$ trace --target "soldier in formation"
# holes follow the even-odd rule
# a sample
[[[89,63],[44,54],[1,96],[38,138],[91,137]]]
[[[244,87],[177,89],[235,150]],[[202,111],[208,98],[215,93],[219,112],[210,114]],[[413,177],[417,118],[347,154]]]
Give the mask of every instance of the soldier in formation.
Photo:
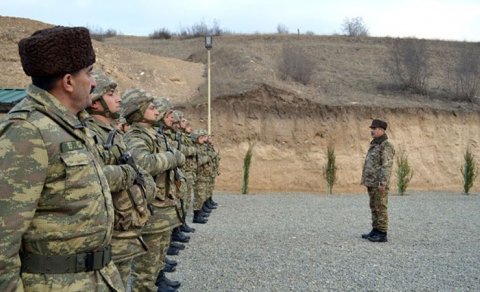
[[[54,27],[38,31],[19,42],[19,52],[24,72],[33,79],[27,90],[28,96],[9,112],[8,119],[0,124],[0,168],[2,172],[0,179],[0,217],[3,222],[0,226],[0,291],[123,291],[124,287],[117,268],[112,261],[111,239],[114,232],[114,209],[109,186],[93,140],[93,134],[82,122],[81,115],[86,115],[85,108],[91,105],[90,93],[96,84],[92,72],[95,56],[88,29],[79,27]]]

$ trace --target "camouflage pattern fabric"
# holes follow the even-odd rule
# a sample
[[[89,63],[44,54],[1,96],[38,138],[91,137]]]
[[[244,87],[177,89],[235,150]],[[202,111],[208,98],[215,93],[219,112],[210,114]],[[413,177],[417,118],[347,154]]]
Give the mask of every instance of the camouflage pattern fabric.
[[[97,250],[110,244],[113,230],[114,210],[108,183],[103,173],[101,165],[96,160],[92,133],[53,96],[38,87],[31,85],[27,88],[28,96],[13,108],[9,114],[9,120],[0,123],[0,168],[2,172],[0,179],[0,285],[0,291],[24,290],[29,291],[61,290],[68,291],[123,291],[124,288],[117,269],[112,262],[98,271],[58,274],[43,274],[21,273],[20,251],[30,253],[44,255],[68,255]]]
[[[381,137],[372,140],[365,161],[363,170],[361,183],[366,186],[369,194],[369,199],[372,216],[372,227],[383,232],[387,232],[388,226],[388,215],[387,211],[388,197],[388,192],[395,151],[393,145],[389,142],[386,134]],[[380,186],[385,186],[385,192],[380,192],[378,188]]]
[[[95,80],[97,85],[95,87],[91,95],[92,99],[92,101],[94,101],[98,99],[113,89],[116,89],[117,85],[116,81],[111,78],[111,77],[100,71],[95,69],[92,75]]]
[[[208,143],[207,144],[207,153],[210,157],[212,166],[211,170],[209,183],[208,190],[207,199],[212,197],[215,186],[215,180],[216,178],[219,174],[219,162],[220,160],[219,155],[215,150],[212,144]]]
[[[194,189],[194,210],[200,210],[203,204],[208,198],[211,178],[212,168],[211,158],[208,154],[208,147],[205,142],[205,144],[197,144],[197,171],[195,184]]]
[[[383,232],[387,232],[388,228],[388,207],[387,209],[388,203],[388,190],[385,190],[383,193],[378,191],[378,188],[374,187],[368,187],[369,200],[369,204],[371,212],[372,220],[372,228],[376,229]]]
[[[157,187],[157,191],[156,196],[152,203],[153,207],[153,215],[147,223],[142,232],[144,240],[149,247],[149,251],[144,255],[137,259],[134,264],[134,291],[150,291],[146,289],[153,289],[158,273],[164,266],[164,260],[170,240],[171,230],[176,227],[181,225],[176,210],[177,203],[175,199],[170,193],[170,170],[177,166],[177,159],[173,153],[165,151],[165,145],[162,145],[157,132],[155,128],[148,128],[135,123],[132,126],[125,136],[127,148],[131,153],[137,163],[154,177]]]
[[[115,211],[115,216],[114,231],[112,241],[112,258],[118,268],[124,283],[128,283],[128,278],[131,272],[132,263],[134,258],[147,252],[147,247],[141,236],[141,231],[150,216],[148,204],[155,197],[156,187],[153,178],[147,173],[138,168],[145,182],[145,186],[137,186],[133,188],[137,172],[132,166],[125,164],[120,164],[122,155],[126,152],[126,146],[123,140],[123,135],[111,126],[103,123],[93,117],[86,121],[86,126],[96,134],[96,146],[103,163],[103,169],[108,181],[112,194]],[[111,147],[105,147],[110,136]],[[135,192],[138,188],[139,192]],[[147,202],[147,198],[151,198]]]
[[[383,136],[372,140],[368,152],[366,156],[362,175],[361,184],[370,187],[377,187],[381,185],[388,187],[390,182],[390,178],[393,164],[395,151],[393,145],[389,142],[386,134]]]

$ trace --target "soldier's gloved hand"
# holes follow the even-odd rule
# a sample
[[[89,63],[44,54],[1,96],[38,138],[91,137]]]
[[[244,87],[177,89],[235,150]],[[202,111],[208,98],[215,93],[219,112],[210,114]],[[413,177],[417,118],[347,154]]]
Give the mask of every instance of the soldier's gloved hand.
[[[125,189],[133,185],[134,183],[135,178],[137,177],[137,173],[133,167],[129,165],[125,164],[124,163],[121,167],[124,173],[124,179],[119,181],[123,181],[125,184]]]
[[[178,167],[180,167],[184,165],[185,161],[185,157],[182,152],[175,149],[174,150],[174,156],[177,164],[175,165]]]

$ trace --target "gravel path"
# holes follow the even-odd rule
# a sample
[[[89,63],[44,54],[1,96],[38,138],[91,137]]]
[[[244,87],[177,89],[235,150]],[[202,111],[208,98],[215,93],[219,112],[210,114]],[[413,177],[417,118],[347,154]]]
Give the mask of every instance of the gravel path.
[[[213,198],[221,205],[212,214],[207,225],[190,224],[197,229],[187,247],[179,256],[169,256],[179,262],[177,272],[168,274],[169,278],[182,281],[181,291],[333,291],[480,291],[480,196],[449,193],[417,193],[407,196],[390,196],[389,201],[390,226],[388,243],[372,243],[360,238],[361,234],[371,229],[367,195],[335,195],[331,196],[296,193],[241,195],[217,193]]]

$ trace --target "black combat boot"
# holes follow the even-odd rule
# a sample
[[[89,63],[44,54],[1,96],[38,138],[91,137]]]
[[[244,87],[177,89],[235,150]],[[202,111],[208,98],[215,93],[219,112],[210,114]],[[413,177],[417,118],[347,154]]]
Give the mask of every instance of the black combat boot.
[[[174,288],[169,286],[164,282],[160,282],[162,283],[157,284],[157,292],[175,292],[178,290]]]
[[[206,203],[204,203],[201,210],[205,213],[209,213],[208,214],[212,212],[212,210],[207,207],[209,206],[206,206]]]
[[[178,262],[177,264],[177,261],[166,258],[165,259],[165,263],[173,266],[177,266]]]
[[[378,229],[374,234],[368,237],[367,239],[372,242],[386,242],[388,241],[387,236],[387,232],[378,231]]]
[[[170,246],[174,246],[172,247],[176,248],[180,250],[184,250],[185,249],[185,245],[181,243],[172,241],[171,243],[170,241]]]
[[[182,232],[181,232],[179,227],[173,229],[172,235],[171,237],[172,241],[187,242],[190,240],[190,237]]]
[[[169,246],[167,251],[167,255],[178,255],[179,253],[179,249],[175,248],[176,247]]]
[[[193,228],[187,225],[186,220],[184,224],[183,222],[183,224],[180,228],[180,229],[182,232],[191,233],[195,232],[195,228]]]
[[[165,263],[164,270],[165,273],[171,273],[176,271],[176,267],[172,265],[166,264],[168,263]]]
[[[205,204],[209,209],[213,209],[212,210],[217,208],[216,206],[211,203],[211,201],[207,200],[205,203]]]
[[[181,283],[178,281],[173,281],[167,278],[163,270],[162,269],[157,277],[155,285],[156,284],[159,289],[161,285],[162,287],[162,284],[166,284],[166,286],[176,289],[177,289],[180,287]]]
[[[212,198],[213,197],[209,197],[208,201],[214,206],[218,206],[218,203],[214,202]]]
[[[364,239],[366,239],[371,236],[375,234],[376,230],[374,227],[370,232],[370,233],[363,234],[360,236]]]
[[[201,214],[202,214],[200,210],[194,210],[194,214],[193,221],[191,222],[195,223],[204,224],[208,222],[208,219],[202,216]]]

